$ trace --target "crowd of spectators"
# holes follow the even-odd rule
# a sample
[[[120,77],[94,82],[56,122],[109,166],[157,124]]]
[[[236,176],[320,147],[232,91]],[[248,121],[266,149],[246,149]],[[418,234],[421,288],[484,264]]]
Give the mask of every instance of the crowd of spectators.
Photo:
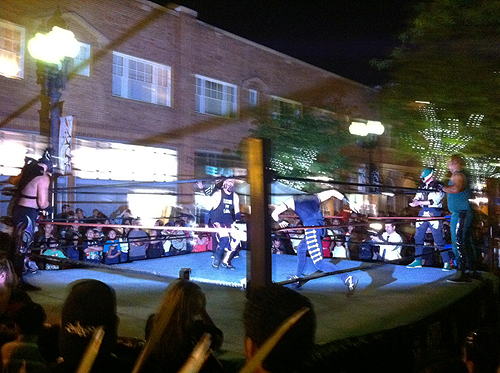
[[[411,211],[403,211],[399,214],[389,213],[387,218],[375,221],[367,216],[355,212],[344,216],[325,217],[326,234],[322,241],[324,258],[357,260],[366,261],[382,261],[405,265],[413,261],[415,257],[415,240],[414,242],[416,215],[411,215]],[[494,259],[489,249],[487,215],[476,209],[471,232],[471,243],[481,255],[480,259],[484,269],[491,264]],[[301,224],[299,220],[294,226],[298,230],[274,233],[271,249],[274,254],[294,254],[303,233],[300,229]],[[435,244],[432,232],[428,229],[425,236],[422,260],[422,265],[430,267],[444,267],[438,248]],[[444,218],[443,223],[442,235],[447,244],[451,245],[450,221]],[[451,246],[447,246],[444,250],[449,250],[451,254]]]
[[[40,224],[35,237],[35,248],[40,254],[94,263],[115,264],[139,260],[186,254],[196,252],[212,251],[216,241],[211,233],[173,230],[169,230],[169,226],[182,227],[191,223],[185,216],[174,220],[156,220],[157,229],[141,229],[141,218],[134,217],[126,205],[121,207],[108,216],[95,208],[90,216],[86,218],[82,209],[70,210],[68,205],[64,205],[61,213],[56,216],[55,224],[48,222]],[[326,218],[326,234],[323,240],[323,254],[325,258],[370,261],[390,261],[396,264],[409,264],[415,257],[415,248],[414,244],[415,224],[414,216],[407,220],[381,220],[377,226],[366,216],[356,213],[352,213],[343,216]],[[473,225],[471,241],[481,255],[485,267],[494,259],[488,249],[488,224],[482,212],[478,210]],[[271,249],[273,254],[283,254],[294,255],[303,233],[300,229],[301,223],[297,218],[296,224],[290,225],[297,227],[296,231],[277,232],[273,235]],[[432,232],[428,229],[424,243],[424,251],[422,259],[422,266],[443,267],[442,259],[434,242]],[[39,268],[59,269],[63,266],[39,263],[27,262],[27,270],[35,271]],[[448,221],[444,220],[442,233],[446,243],[451,244],[450,226]],[[131,225],[135,228],[114,228],[113,224]],[[403,211],[398,216],[411,215],[411,211]],[[74,223],[74,225],[58,225],[57,222]]]
[[[198,234],[187,231],[168,229],[172,227],[185,227],[189,222],[183,217],[165,222],[159,218],[155,223],[158,229],[141,229],[141,219],[133,216],[131,212],[126,206],[122,206],[109,216],[95,208],[91,216],[86,217],[82,209],[78,208],[74,211],[70,210],[68,205],[64,205],[60,214],[56,215],[54,221],[41,222],[35,235],[33,251],[42,255],[99,264],[105,264],[109,265],[145,259],[150,259],[212,250],[212,235],[205,233]],[[39,269],[59,269],[64,267],[38,260],[37,264],[32,260],[26,265],[27,269],[33,272]],[[130,225],[130,228],[116,227],[112,225]]]

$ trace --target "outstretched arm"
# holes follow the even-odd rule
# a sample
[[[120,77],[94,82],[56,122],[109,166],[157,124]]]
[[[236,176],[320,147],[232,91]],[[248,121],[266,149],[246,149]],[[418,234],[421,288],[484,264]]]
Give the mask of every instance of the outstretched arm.
[[[341,193],[338,191],[334,189],[330,189],[330,190],[323,191],[316,194],[320,202],[323,202],[327,200],[332,197],[336,198],[340,200],[344,200],[345,198],[345,196]]]
[[[346,202],[354,212],[359,212],[358,209],[351,205],[350,201],[341,193],[335,189],[331,189],[329,190],[323,191],[316,194],[316,195],[321,203],[327,200],[332,197],[333,197],[339,200]]]
[[[279,215],[289,209],[294,209],[295,206],[293,198],[291,198],[286,200],[275,208],[276,209],[272,212],[271,217],[277,222],[279,222],[280,227],[285,228],[288,224],[288,222],[282,221],[280,223]]]

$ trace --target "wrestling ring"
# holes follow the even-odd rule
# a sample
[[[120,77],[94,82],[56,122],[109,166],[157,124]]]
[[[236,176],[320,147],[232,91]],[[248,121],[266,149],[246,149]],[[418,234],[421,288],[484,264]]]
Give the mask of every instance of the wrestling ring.
[[[400,371],[401,366],[411,370],[417,356],[430,341],[432,348],[460,344],[460,337],[472,329],[497,322],[498,279],[494,274],[483,272],[484,280],[460,286],[450,285],[446,281],[454,272],[445,272],[436,267],[409,269],[399,262],[378,262],[341,259],[331,259],[340,270],[332,273],[318,273],[308,256],[301,292],[313,301],[318,320],[316,368],[326,371],[333,366],[339,370],[354,372],[376,367],[384,367],[385,371]],[[225,336],[222,359],[233,360],[244,360],[241,318],[245,297],[244,287],[251,276],[252,258],[257,246],[250,244],[250,250],[242,250],[233,262],[235,269],[213,268],[211,264],[211,251],[201,252],[110,265],[96,264],[39,256],[37,260],[49,261],[66,269],[48,271],[41,270],[26,277],[29,282],[42,288],[39,292],[31,293],[32,298],[44,306],[51,322],[57,322],[69,285],[83,278],[98,279],[113,287],[117,293],[121,335],[142,339],[147,316],[155,310],[162,293],[171,281],[187,273],[192,281],[199,283],[207,297],[207,308],[215,322],[223,331]],[[295,282],[288,279],[295,269],[297,258],[293,255],[279,255],[267,253],[270,279],[274,282],[288,287]],[[354,273],[360,280],[354,297],[345,297],[345,285],[335,277],[340,273]],[[204,227],[184,227],[141,225],[143,230],[164,229],[194,233],[217,233],[220,229]],[[392,361],[393,370],[379,360],[388,348],[400,351]],[[122,229],[134,226],[117,224],[79,223],[86,226]],[[399,217],[377,217],[370,220],[410,221],[417,218]],[[44,222],[57,226],[76,225],[51,219]],[[296,227],[296,236],[306,227]],[[249,224],[249,237],[255,237]],[[330,186],[342,188],[333,182]],[[358,222],[363,226],[369,222]],[[364,359],[356,358],[362,354]]]

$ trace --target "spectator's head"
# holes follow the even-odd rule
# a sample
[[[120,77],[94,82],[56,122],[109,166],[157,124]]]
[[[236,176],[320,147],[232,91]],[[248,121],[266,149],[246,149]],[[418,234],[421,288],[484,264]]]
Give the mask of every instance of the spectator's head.
[[[93,212],[93,217],[96,218],[99,216],[100,212],[98,209],[94,209]]]
[[[334,245],[339,247],[344,245],[345,243],[345,239],[343,238],[337,238],[339,239],[335,239],[334,243],[336,244]]]
[[[176,301],[178,301],[167,326],[163,332],[159,342],[153,348],[152,353],[160,358],[163,356],[175,356],[180,350],[187,333],[191,328],[195,320],[199,318],[206,306],[206,298],[200,287],[193,282],[183,279],[177,279],[168,286],[167,291],[160,306],[160,310],[157,316],[162,315],[167,308]],[[153,321],[153,331],[157,320],[156,317]]]
[[[39,335],[43,329],[47,314],[41,305],[37,303],[30,302],[22,305],[19,309],[15,315],[14,320],[19,330],[21,335]]]
[[[182,227],[186,226],[186,225],[185,221],[181,219],[177,219],[174,223],[174,226],[177,227]]]
[[[289,372],[297,370],[305,361],[309,357],[314,345],[316,326],[316,317],[311,303],[308,298],[288,288],[276,285],[266,287],[251,289],[248,295],[243,316],[245,331],[245,348],[248,361],[285,320],[299,310],[305,307],[310,309],[286,333],[262,363],[259,372]]]
[[[118,320],[116,310],[116,298],[114,290],[104,283],[100,281],[90,279],[86,279],[78,282],[73,286],[63,306],[61,321],[61,328],[59,344],[61,356],[67,364],[78,364],[97,327],[103,327],[105,334],[99,352],[99,356],[107,356],[115,346],[117,338],[117,332]]]
[[[16,278],[13,268],[12,263],[8,260],[4,259],[0,259],[0,288],[11,287],[15,285],[17,279]]]
[[[52,235],[54,230],[54,225],[49,223],[45,223],[47,224],[44,224],[43,228],[45,236],[47,237]]]
[[[70,210],[70,205],[68,204],[63,204],[62,207],[61,212],[67,214]]]
[[[78,219],[82,219],[84,218],[84,214],[82,209],[81,208],[77,208],[76,211],[76,216]]]
[[[71,243],[76,246],[80,243],[79,242],[80,238],[78,234],[74,234],[72,235],[72,239]]]
[[[115,230],[114,229],[110,229],[108,232],[108,239],[113,240],[117,238],[117,234]]]
[[[48,241],[48,248],[53,250],[57,250],[59,248],[59,244],[57,240],[54,238],[50,238]]]
[[[73,210],[68,210],[67,215],[69,220],[73,220],[74,219],[76,214],[75,213]]]
[[[394,233],[396,231],[396,227],[394,223],[393,222],[389,222],[385,224],[385,230],[389,235]]]
[[[86,231],[85,235],[87,240],[93,240],[94,238],[94,229],[92,228],[87,228]]]

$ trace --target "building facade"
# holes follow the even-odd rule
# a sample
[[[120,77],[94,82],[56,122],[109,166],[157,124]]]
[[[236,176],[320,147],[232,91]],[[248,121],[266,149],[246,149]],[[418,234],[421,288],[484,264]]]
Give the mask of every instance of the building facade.
[[[0,173],[5,176],[17,172],[22,165],[25,151],[40,152],[48,144],[49,129],[48,120],[40,110],[42,85],[37,83],[37,62],[28,52],[28,41],[38,32],[45,32],[57,11],[80,44],[80,53],[74,60],[66,89],[62,91],[63,116],[72,120],[70,152],[72,168],[59,178],[59,203],[67,200],[71,204],[89,203],[100,193],[98,187],[119,188],[110,184],[119,181],[130,182],[117,199],[109,198],[100,210],[109,214],[131,194],[140,194],[133,182],[156,181],[156,186],[141,187],[170,190],[173,195],[159,204],[194,205],[194,183],[184,182],[177,184],[172,182],[198,179],[224,172],[224,166],[249,132],[257,109],[276,116],[291,111],[299,113],[309,107],[330,111],[346,119],[347,124],[351,118],[378,119],[372,105],[377,95],[376,90],[293,58],[199,21],[196,11],[173,4],[165,7],[143,0],[3,0],[0,16],[0,116],[1,130]],[[92,197],[78,196],[73,192],[84,186],[96,191]],[[151,202],[146,196],[138,205]],[[245,168],[244,164],[237,164],[235,168]]]

